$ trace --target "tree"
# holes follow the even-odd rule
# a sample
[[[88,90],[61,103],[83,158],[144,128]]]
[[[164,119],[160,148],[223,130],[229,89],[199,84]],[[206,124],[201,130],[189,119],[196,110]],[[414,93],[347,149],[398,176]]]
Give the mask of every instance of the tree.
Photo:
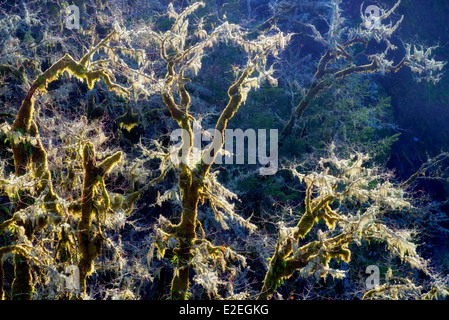
[[[329,264],[332,259],[338,259],[348,263],[351,259],[350,245],[356,244],[360,246],[369,241],[383,241],[387,243],[388,250],[432,278],[428,290],[420,297],[433,296],[446,297],[448,292],[443,280],[439,275],[432,272],[427,263],[417,252],[411,236],[418,230],[408,229],[399,229],[384,222],[390,214],[412,207],[410,200],[406,199],[404,187],[391,182],[392,177],[378,168],[369,167],[365,164],[369,158],[362,154],[354,154],[348,159],[339,159],[331,148],[328,157],[319,159],[316,170],[308,174],[299,173],[296,168],[298,164],[292,164],[285,168],[306,185],[304,211],[298,223],[293,227],[287,227],[281,223],[279,237],[264,280],[264,285],[258,299],[270,298],[283,279],[289,277],[297,270],[306,277],[312,274],[319,278],[329,275],[335,278],[345,277],[345,271],[330,268]],[[403,283],[396,285],[386,285],[364,294],[367,297],[400,287],[404,292],[416,290],[414,283],[407,279],[400,279]],[[300,244],[320,221],[325,221],[328,230],[317,229],[317,239],[304,244]]]
[[[160,56],[167,67],[165,78],[158,82],[159,91],[172,117],[183,131],[182,136],[182,154],[175,167],[179,172],[179,189],[181,196],[182,209],[180,222],[176,225],[169,222],[163,223],[159,232],[162,239],[158,239],[159,251],[163,253],[168,243],[176,246],[172,249],[175,255],[176,266],[171,286],[171,298],[176,299],[184,299],[188,296],[190,267],[194,267],[198,273],[204,274],[204,258],[198,258],[203,254],[208,255],[207,259],[214,258],[224,261],[225,256],[232,255],[232,250],[219,246],[215,246],[204,237],[197,237],[197,228],[201,226],[198,222],[198,206],[200,201],[209,200],[219,221],[226,227],[224,214],[238,220],[251,229],[255,227],[236,214],[226,198],[233,195],[221,186],[210,171],[216,157],[222,150],[227,124],[245,101],[251,89],[259,87],[263,80],[276,81],[272,76],[273,68],[267,69],[269,55],[277,56],[278,51],[283,49],[289,40],[289,35],[285,36],[279,31],[261,35],[255,39],[247,39],[247,33],[238,26],[226,22],[208,31],[204,28],[202,19],[197,23],[193,35],[189,25],[188,16],[201,7],[206,5],[202,2],[196,2],[178,14],[170,4],[168,14],[175,19],[168,31],[159,33],[146,29],[136,32],[140,37],[144,32],[159,45]],[[235,70],[238,74],[237,79],[228,89],[229,101],[217,120],[214,137],[211,144],[202,153],[200,157],[193,157],[194,151],[192,123],[199,121],[190,114],[191,98],[185,86],[188,72],[195,76],[201,68],[201,61],[207,48],[214,46],[219,41],[228,41],[237,46],[241,46],[248,56],[248,60],[242,70]],[[136,73],[140,77],[134,88],[152,79],[142,79],[143,68]],[[169,166],[163,166],[161,175],[164,175]],[[217,295],[216,287],[212,286],[212,294]],[[179,96],[179,102],[176,102],[175,93]],[[257,71],[257,76],[251,77]]]
[[[114,31],[95,46],[78,62],[67,54],[50,67],[33,82],[22,103],[12,126],[4,125],[2,129],[12,146],[16,179],[20,179],[25,176],[25,181],[34,181],[30,186],[17,189],[17,181],[4,179],[3,183],[9,197],[15,201],[14,214],[12,218],[2,223],[1,231],[12,226],[21,229],[18,244],[4,248],[5,253],[15,252],[15,277],[12,286],[13,298],[28,300],[32,298],[33,287],[30,260],[39,261],[39,254],[33,251],[33,240],[35,231],[45,229],[49,223],[54,227],[60,228],[57,238],[58,244],[54,255],[70,256],[70,246],[72,230],[62,223],[73,218],[67,213],[81,211],[81,217],[77,227],[78,241],[78,248],[81,254],[78,266],[80,273],[81,293],[86,294],[86,278],[92,270],[93,262],[99,253],[105,239],[101,230],[98,212],[100,208],[105,213],[110,210],[110,199],[103,180],[105,176],[120,159],[122,154],[118,152],[106,158],[97,165],[94,144],[84,140],[77,143],[81,150],[73,150],[74,158],[81,154],[84,171],[83,189],[79,199],[73,199],[70,204],[63,202],[53,187],[52,174],[49,169],[47,154],[40,138],[38,128],[34,119],[34,104],[35,94],[39,91],[44,92],[48,85],[65,72],[87,82],[89,88],[93,87],[94,83],[102,79],[111,91],[127,94],[129,90],[112,82],[108,69],[92,67],[92,56],[114,38],[118,33]],[[101,204],[94,199],[94,191],[99,184],[102,194]],[[91,226],[95,210],[97,214],[97,225],[96,230]],[[74,190],[70,188],[57,191],[69,192]],[[133,203],[138,195],[134,194],[131,198]],[[121,204],[130,205],[127,200]]]
[[[409,66],[412,72],[416,74],[416,81],[431,81],[436,84],[441,78],[441,71],[446,62],[436,61],[430,56],[435,47],[412,46],[405,43],[406,52],[405,56],[395,66],[388,54],[398,48],[389,40],[396,31],[403,20],[403,16],[395,23],[383,23],[393,14],[400,4],[400,0],[389,10],[379,9],[379,17],[363,13],[363,3],[361,9],[362,23],[356,28],[345,28],[344,19],[340,6],[341,0],[331,1],[332,11],[329,21],[325,21],[329,27],[327,33],[323,36],[314,25],[306,23],[306,27],[310,28],[313,39],[323,45],[325,50],[319,62],[309,88],[305,91],[303,96],[280,135],[289,136],[297,120],[301,118],[313,99],[324,89],[332,85],[332,81],[345,78],[354,74],[371,73],[380,72],[381,74],[397,72],[403,66]],[[377,53],[367,54],[366,50],[356,54],[353,48],[357,45],[367,48],[368,44],[373,40],[380,44],[385,44],[385,50]],[[363,59],[371,62],[363,64],[357,64]]]
[[[412,214],[426,210],[415,202],[408,186],[445,159],[443,155],[428,163],[404,183],[396,182],[391,174],[376,166],[369,154],[352,152],[349,145],[341,154],[333,145],[326,155],[311,152],[299,161],[285,160],[282,175],[293,179],[289,196],[296,207],[288,215],[274,204],[267,211],[278,215],[252,218],[251,212],[238,213],[236,193],[229,190],[219,175],[215,160],[228,151],[223,149],[228,126],[242,110],[252,91],[280,85],[289,88],[292,104],[299,91],[302,95],[283,131],[281,139],[295,138],[295,124],[325,88],[341,90],[334,97],[348,106],[347,116],[333,118],[342,125],[324,129],[339,136],[349,120],[359,119],[352,108],[361,100],[346,101],[365,90],[358,79],[361,74],[394,72],[407,65],[420,81],[439,82],[444,63],[431,58],[433,48],[404,44],[405,57],[396,63],[388,57],[396,48],[391,39],[403,18],[394,23],[385,24],[399,5],[400,0],[389,10],[381,10],[377,21],[361,12],[362,24],[356,28],[346,28],[338,0],[327,1],[292,3],[288,1],[269,2],[275,16],[252,29],[252,20],[231,25],[219,12],[208,11],[211,7],[220,10],[215,2],[192,1],[177,8],[171,3],[167,9],[159,0],[143,5],[143,15],[134,6],[126,4],[82,1],[82,10],[93,26],[68,42],[76,48],[92,35],[86,48],[61,54],[36,76],[30,73],[21,78],[22,69],[13,66],[15,49],[8,48],[0,60],[6,77],[25,82],[26,93],[14,121],[2,123],[1,133],[12,150],[12,158],[1,161],[0,184],[3,192],[13,204],[11,216],[0,223],[1,242],[0,258],[14,256],[14,274],[10,297],[14,299],[53,298],[138,298],[144,280],[157,278],[168,266],[173,267],[169,293],[171,299],[188,299],[200,285],[211,299],[267,299],[273,297],[283,283],[296,273],[306,278],[312,275],[319,279],[329,276],[339,279],[346,275],[338,261],[349,263],[357,250],[373,243],[385,243],[388,251],[424,274],[423,279],[412,279],[392,269],[397,261],[389,261],[388,279],[395,279],[364,294],[364,298],[439,298],[448,294],[444,281],[418,253],[416,235],[421,231],[406,225],[415,222]],[[313,76],[299,70],[312,67],[311,58],[301,60],[298,69],[279,67],[283,53],[294,36],[272,23],[287,11],[294,14],[289,22],[296,22],[325,48]],[[225,68],[213,68],[213,76],[223,84],[224,105],[217,99],[205,103],[200,97],[210,84],[201,83],[208,57],[221,50],[226,54],[232,50],[233,56],[220,62]],[[65,74],[87,83],[77,91],[87,95],[87,109],[75,112],[66,105],[59,114],[50,97],[69,91],[75,84]],[[327,34],[307,21],[306,15],[296,16],[307,6],[330,8]],[[67,267],[79,269],[79,291],[53,290],[56,277],[61,278]],[[175,205],[146,226],[130,220],[131,214],[138,214],[141,221],[151,209],[170,199]],[[122,133],[143,124],[147,130],[139,143],[119,144]],[[208,145],[195,143],[195,134],[204,117],[213,124]],[[276,241],[269,240],[262,218],[279,227]],[[109,288],[91,288],[88,283],[99,278],[99,270],[103,270]],[[245,1],[249,17],[266,4]],[[220,237],[230,229],[238,233],[238,240],[231,244]],[[168,135],[177,129],[182,142],[169,147]],[[0,260],[0,297],[5,298],[3,260]],[[105,119],[92,114],[102,106],[111,129],[103,128]],[[264,272],[249,277],[248,259]],[[267,182],[270,188],[286,189],[277,177]],[[374,42],[385,47],[372,55],[367,47]],[[366,109],[361,108],[360,123],[367,125]],[[235,1],[226,5],[228,12],[241,3]],[[249,279],[262,282],[261,286],[248,286]],[[141,197],[144,210],[133,208]],[[293,192],[299,183],[305,195]],[[240,280],[247,288],[235,292]],[[250,174],[239,176],[240,181],[248,182]],[[162,121],[148,120],[155,112]],[[35,56],[37,64],[43,64],[45,59]],[[140,247],[134,244],[134,235],[141,242]],[[379,110],[389,103],[380,100]],[[61,46],[67,44],[48,36]],[[0,29],[14,37],[14,31]],[[84,104],[78,95],[73,101]],[[14,28],[15,21],[4,18]],[[166,188],[162,196],[158,188]],[[97,103],[100,94],[104,102]],[[247,228],[236,231],[235,226]],[[300,83],[309,87],[302,90]]]
[[[390,250],[397,252],[403,259],[408,252],[412,265],[425,271],[430,277],[434,277],[425,266],[419,263],[422,259],[418,257],[414,248],[405,235],[410,231],[392,232],[387,225],[377,224],[376,218],[379,202],[381,210],[387,210],[390,205],[402,207],[405,203],[401,197],[405,190],[393,188],[385,192],[380,190],[393,185],[388,180],[381,183],[379,175],[372,180],[369,176],[374,171],[368,170],[368,176],[363,175],[362,164],[367,158],[362,155],[353,155],[348,162],[336,158],[333,149],[329,158],[321,158],[319,165],[321,172],[312,172],[310,176],[298,174],[294,165],[288,167],[293,174],[306,184],[306,195],[304,201],[304,212],[295,227],[287,228],[281,223],[280,234],[264,280],[264,285],[258,299],[270,298],[284,278],[288,278],[297,270],[306,275],[311,273],[325,277],[329,274],[337,278],[344,276],[340,270],[329,269],[329,261],[334,258],[349,262],[351,254],[348,245],[354,242],[359,243],[363,239],[377,239],[386,241]],[[402,21],[402,16],[397,23],[384,24],[383,21],[389,18],[400,4],[400,0],[389,10],[380,9],[379,16],[375,17],[363,14],[363,3],[361,9],[362,22],[358,28],[345,29],[340,7],[341,1],[332,0],[330,19],[326,22],[329,27],[325,36],[312,24],[304,23],[304,26],[312,30],[312,37],[327,49],[321,57],[309,88],[303,91],[302,97],[280,135],[283,140],[293,133],[292,129],[321,91],[335,85],[335,81],[355,74],[396,72],[405,64],[417,75],[415,80],[438,82],[441,78],[440,72],[446,63],[437,61],[430,57],[434,47],[427,49],[415,46],[412,54],[410,45],[405,43],[406,55],[397,65],[387,58],[389,52],[398,49],[389,40]],[[355,55],[349,50],[357,44],[367,47],[372,40],[385,44],[385,51],[364,56],[371,63],[363,64],[356,64],[364,52]],[[335,200],[338,204],[339,210],[350,212],[343,209],[344,203],[354,201],[364,208],[353,221],[355,228],[349,227],[347,217],[343,217],[331,207]],[[340,222],[344,221],[339,233],[317,231],[319,240],[300,245],[300,241],[306,237],[315,224],[324,220],[329,229],[333,230]],[[440,279],[435,278],[433,283],[439,289],[432,288],[431,292],[446,296],[447,292]],[[285,12],[291,10],[293,4],[283,3],[278,6]],[[369,223],[364,213],[368,215],[374,214]],[[337,173],[328,175],[336,167]],[[394,238],[393,234],[400,234],[400,238]],[[364,229],[365,223],[369,224],[370,228]],[[381,189],[373,188],[374,184]],[[389,290],[387,285],[382,289]],[[375,198],[374,204],[369,202]],[[396,199],[395,195],[402,195]],[[409,289],[413,291],[411,283]]]

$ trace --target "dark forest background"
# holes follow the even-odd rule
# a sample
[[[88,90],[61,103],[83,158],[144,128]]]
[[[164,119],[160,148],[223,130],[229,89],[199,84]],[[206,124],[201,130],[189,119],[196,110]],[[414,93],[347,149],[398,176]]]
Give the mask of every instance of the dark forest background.
[[[310,107],[296,132],[281,146],[280,156],[293,159],[319,154],[333,141],[343,152],[354,149],[371,152],[376,161],[395,173],[397,181],[405,181],[430,159],[449,149],[449,74],[446,66],[441,81],[435,84],[414,81],[412,73],[407,67],[394,74],[358,75],[337,83],[335,88],[323,91]],[[156,96],[144,101],[130,102],[115,96],[100,86],[88,91],[86,84],[61,79],[49,85],[48,92],[55,95],[56,105],[40,111],[48,115],[56,111],[64,115],[85,116],[91,121],[100,119],[110,136],[109,144],[131,154],[137,153],[137,145],[141,138],[149,140],[160,138],[168,145],[168,134],[174,127],[160,98]],[[25,1],[28,10],[40,10],[38,18],[45,17],[51,24],[49,30],[54,30],[63,40],[64,45],[42,46],[35,50],[29,49],[43,38],[45,27],[21,25],[14,35],[20,40],[22,64],[11,70],[3,60],[0,66],[0,74],[8,88],[0,94],[2,121],[11,122],[26,92],[21,85],[33,79],[51,65],[53,57],[64,51],[78,57],[90,40],[90,34],[60,28],[62,1]],[[276,216],[279,208],[298,205],[296,183],[285,173],[266,177],[244,171],[252,166],[242,168],[234,166],[222,173],[220,180],[239,195],[238,210],[262,223],[267,217]],[[394,17],[405,15],[404,20],[391,41],[400,48],[395,53],[399,59],[405,54],[401,42],[440,45],[434,52],[436,60],[449,61],[449,0],[403,0]],[[292,109],[299,101],[298,92],[292,94],[288,90],[290,84],[283,80],[291,76],[287,67],[278,70],[279,88],[263,87],[252,93],[230,124],[231,128],[282,128],[282,121],[288,119]],[[230,65],[242,62],[242,53],[230,46],[224,46],[205,57],[200,76],[186,86],[194,98],[193,111],[203,113],[226,102],[226,89],[232,81]],[[287,16],[275,18],[277,26],[283,31],[295,33],[282,59],[291,63],[298,57],[300,62],[291,68],[298,79],[307,77],[324,50],[312,39],[307,29],[295,23]],[[246,1],[232,0],[209,0],[205,9],[216,8],[220,17],[224,15],[232,23],[239,23],[249,28],[257,28],[271,24],[270,0],[251,1],[251,12]],[[413,191],[417,196],[425,196],[425,203],[437,202],[438,212],[449,213],[449,176],[443,166],[418,180]],[[171,1],[165,0],[150,1],[122,1],[130,11],[122,13],[130,25],[149,20],[159,31],[167,28],[169,21],[162,13]],[[103,17],[114,11],[114,1],[100,0],[74,0],[66,3],[79,5],[82,15],[82,26],[86,31],[94,21],[96,35],[100,38],[112,30],[110,21]],[[446,274],[449,269],[449,243],[445,229],[449,229],[448,219],[441,219],[438,229],[430,231],[420,242],[425,256],[432,257]],[[134,217],[143,226],[154,224],[160,214],[171,216],[177,207],[167,202],[153,207],[161,189],[148,189],[136,203]],[[145,283],[139,288],[142,299],[161,299],[171,278],[170,269],[161,268],[158,281]],[[342,1],[343,14],[350,24],[359,24],[361,0]],[[0,0],[3,16],[10,14],[24,15],[23,1]],[[121,231],[123,238],[135,244],[145,237],[146,229],[135,231],[129,225]],[[320,283],[320,295],[325,297],[344,292],[345,281],[337,280],[333,290],[323,288]],[[254,258],[253,268],[248,275],[249,283],[261,282],[262,273],[258,272],[258,262]],[[57,88],[68,84],[66,100],[57,102]],[[5,262],[6,286],[12,282],[13,265]],[[364,2],[390,7],[396,4],[394,0]],[[230,243],[243,235],[226,234],[222,237]],[[217,120],[216,114],[204,120],[203,128]],[[265,228],[268,233],[276,233],[274,224],[266,223]],[[102,281],[110,276],[106,272],[90,281]],[[173,1],[179,7],[187,7],[188,1]],[[311,19],[316,19],[322,12],[310,12]],[[7,212],[9,199],[3,197],[3,206]],[[0,42],[7,42],[7,35],[0,33]],[[7,146],[2,146],[2,156],[7,157]],[[165,187],[175,180],[169,175]],[[143,183],[136,178],[135,187]],[[355,97],[351,103],[347,103],[348,97]],[[211,223],[212,233],[218,232]],[[205,298],[206,294],[199,293],[198,297]],[[377,260],[375,255],[367,259]],[[337,121],[341,126],[332,126]]]

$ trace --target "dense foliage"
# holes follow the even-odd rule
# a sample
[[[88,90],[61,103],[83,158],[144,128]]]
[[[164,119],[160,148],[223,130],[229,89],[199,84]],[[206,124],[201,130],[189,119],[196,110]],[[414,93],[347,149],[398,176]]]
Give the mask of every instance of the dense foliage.
[[[0,9],[0,100],[2,104],[0,139],[0,299],[22,300],[48,299],[446,299],[449,294],[446,242],[446,199],[437,197],[428,184],[442,191],[446,186],[448,153],[432,153],[425,161],[411,163],[408,169],[391,167],[402,131],[386,83],[400,75],[429,90],[444,81],[445,62],[436,44],[420,39],[408,39],[400,30],[408,14],[402,15],[401,6],[410,9],[415,5],[406,1],[385,1],[375,18],[364,11],[368,4],[342,1],[238,0],[170,1],[43,0],[28,2],[5,0]],[[240,149],[228,149],[226,140],[232,130],[249,134],[251,130],[278,129],[277,147],[261,158],[262,143],[258,140],[259,163],[227,163]],[[374,266],[380,269],[380,284],[368,287],[366,269]],[[73,5],[80,11],[79,27],[67,28]],[[199,129],[204,141],[194,140]],[[174,141],[173,132],[179,132],[179,141]],[[400,169],[400,177],[392,169]]]

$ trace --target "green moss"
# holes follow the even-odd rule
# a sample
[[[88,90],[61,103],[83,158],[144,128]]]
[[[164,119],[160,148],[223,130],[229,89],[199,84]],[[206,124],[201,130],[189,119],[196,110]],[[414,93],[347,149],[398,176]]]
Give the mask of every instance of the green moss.
[[[349,263],[351,258],[351,251],[344,246],[342,246],[338,248],[337,249],[330,252],[328,258],[337,259],[342,259],[344,262]]]
[[[94,189],[99,184],[102,191],[103,201],[104,205],[102,209],[106,210],[109,206],[110,202],[109,195],[106,190],[103,178],[121,158],[122,153],[118,152],[113,155],[106,158],[100,164],[96,165],[96,158],[94,146],[90,143],[86,143],[83,149],[83,158],[84,176],[82,197],[81,210],[81,218],[78,224],[78,243],[81,254],[81,258],[78,265],[80,272],[80,283],[81,291],[85,293],[86,287],[86,279],[92,271],[94,262],[101,250],[102,244],[104,240],[103,234],[99,231],[95,231],[92,227],[92,221],[94,214]]]
[[[32,300],[33,288],[31,269],[30,263],[26,257],[20,254],[15,254],[14,259],[14,278],[11,289],[11,295],[13,300]]]
[[[131,131],[135,126],[139,125],[139,115],[136,113],[134,113],[132,107],[128,107],[128,109],[126,113],[116,119],[116,122],[119,124],[120,128],[123,128],[127,130],[127,131]]]
[[[4,300],[4,291],[3,287],[4,277],[4,271],[2,258],[0,255],[0,300]]]

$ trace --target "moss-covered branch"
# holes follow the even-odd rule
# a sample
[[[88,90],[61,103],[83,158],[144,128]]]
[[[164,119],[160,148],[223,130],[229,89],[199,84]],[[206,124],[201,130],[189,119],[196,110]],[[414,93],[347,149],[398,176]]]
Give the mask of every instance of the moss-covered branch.
[[[85,80],[87,83],[90,89],[92,89],[94,84],[101,79],[104,80],[109,90],[119,92],[117,93],[129,94],[128,89],[112,82],[110,73],[106,69],[88,70],[87,63],[92,56],[98,49],[106,44],[116,32],[113,32],[85,55],[79,62],[73,59],[69,54],[65,54],[61,59],[56,62],[34,81],[29,89],[25,98],[23,101],[12,127],[12,130],[17,131],[21,129],[23,133],[27,133],[31,124],[32,115],[34,110],[34,94],[39,90],[45,91],[47,85],[56,79],[65,71],[81,80]]]
[[[86,290],[86,277],[92,272],[94,261],[100,252],[104,238],[99,227],[95,230],[92,225],[94,214],[93,206],[95,187],[102,182],[104,177],[121,158],[122,153],[118,152],[102,161],[99,165],[96,164],[95,150],[91,143],[87,143],[83,150],[83,159],[84,175],[82,199],[81,212],[81,218],[78,224],[78,243],[81,256],[78,266],[80,274],[80,291],[85,294]]]
[[[27,251],[22,246],[18,245],[14,245],[10,246],[2,247],[0,249],[0,300],[4,300],[4,295],[3,284],[4,278],[3,259],[2,261],[3,255],[4,255],[8,253],[15,253],[21,257],[25,257],[27,255]]]
[[[379,70],[379,66],[377,62],[373,60],[370,64],[358,66],[354,65],[342,70],[336,70],[329,74],[328,65],[334,60],[341,57],[351,62],[354,59],[346,52],[346,48],[355,43],[362,42],[362,40],[357,40],[357,41],[346,44],[345,47],[339,45],[335,51],[329,50],[325,52],[319,62],[316,72],[314,76],[314,80],[307,91],[305,95],[301,100],[295,109],[289,120],[282,130],[281,135],[282,137],[286,137],[291,133],[296,121],[301,118],[306,110],[321,91],[332,84],[331,79],[342,79],[354,74],[368,73],[372,73]],[[391,69],[394,70],[401,68],[402,63]],[[329,78],[325,77],[327,74]]]
[[[436,166],[443,161],[448,158],[449,154],[444,152],[429,160],[425,163],[413,174],[405,181],[400,185],[403,187],[407,187],[414,183],[420,176],[425,176],[427,171]]]
[[[294,254],[287,257],[284,246],[280,251],[279,246],[270,262],[269,267],[263,282],[263,286],[257,299],[262,300],[270,299],[272,295],[276,290],[284,278],[289,278],[294,272],[307,266],[313,259],[318,258],[320,264],[327,266],[331,259],[341,259],[346,262],[350,262],[351,253],[347,246],[353,239],[352,235],[348,234],[342,234],[326,240],[324,244],[319,241],[313,241],[295,250]],[[290,246],[294,240],[292,239],[286,246]]]
[[[115,30],[96,45],[79,61],[74,60],[69,54],[65,55],[34,80],[21,105],[10,130],[26,137],[18,142],[11,138],[11,145],[13,152],[15,171],[16,175],[21,176],[26,174],[32,168],[34,176],[37,181],[37,190],[38,196],[45,192],[44,202],[47,213],[56,216],[55,222],[61,221],[58,217],[62,215],[58,197],[53,190],[51,174],[48,168],[47,155],[38,136],[38,129],[33,120],[35,94],[39,91],[45,92],[48,85],[66,71],[70,75],[87,82],[89,89],[93,88],[95,82],[103,79],[109,90],[125,94],[129,93],[127,89],[117,84],[113,83],[111,74],[105,69],[90,70],[88,66],[93,54],[108,43],[116,35]],[[17,296],[27,299],[31,299],[32,284],[31,279],[30,266],[24,255],[17,254],[15,261],[15,278],[13,284],[13,297]],[[96,169],[97,175],[104,176],[121,155],[116,155],[103,161]],[[24,193],[19,198],[15,205],[16,212],[29,206],[32,201],[28,194]],[[30,238],[34,232],[35,224],[25,221],[21,223],[25,229],[25,233]],[[39,225],[45,226],[46,220]],[[33,137],[33,143],[27,137]]]
[[[35,177],[37,184],[36,192],[40,195],[45,193],[44,199],[44,205],[48,214],[53,215],[55,223],[59,223],[63,214],[62,209],[59,203],[59,198],[54,191],[52,182],[51,173],[48,167],[47,153],[44,149],[40,139],[37,139],[35,144],[31,150],[32,155],[31,159]],[[37,127],[33,120],[31,128],[31,136],[38,136]],[[43,223],[40,227],[44,227]]]
[[[296,250],[294,256],[290,257],[293,252],[294,247],[300,239],[305,237],[313,227],[316,222],[321,218],[325,219],[327,223],[334,223],[333,219],[337,219],[332,215],[333,211],[330,208],[330,204],[337,198],[333,195],[329,195],[317,198],[312,200],[313,183],[310,181],[306,181],[307,184],[305,202],[305,212],[295,227],[291,235],[285,239],[279,239],[276,248],[275,252],[272,257],[263,284],[264,284],[258,299],[268,299],[275,291],[281,279],[289,277],[295,270],[300,269],[306,266],[312,257],[317,254],[321,247],[320,242],[312,242]],[[339,250],[330,250],[329,257],[333,257],[333,251],[343,254]],[[327,247],[341,246],[333,239],[333,245]],[[334,256],[340,256],[338,253]],[[325,213],[328,216],[324,217]]]
[[[224,135],[227,124],[233,117],[238,110],[243,100],[243,96],[242,92],[244,83],[251,75],[255,69],[254,65],[250,65],[245,68],[239,78],[228,90],[229,102],[221,114],[216,124],[215,129],[218,134],[214,136],[213,140],[208,149],[204,151],[202,156],[207,155],[210,161],[202,162],[199,166],[199,170],[200,178],[203,179],[209,171],[216,157],[221,150],[224,144]]]

